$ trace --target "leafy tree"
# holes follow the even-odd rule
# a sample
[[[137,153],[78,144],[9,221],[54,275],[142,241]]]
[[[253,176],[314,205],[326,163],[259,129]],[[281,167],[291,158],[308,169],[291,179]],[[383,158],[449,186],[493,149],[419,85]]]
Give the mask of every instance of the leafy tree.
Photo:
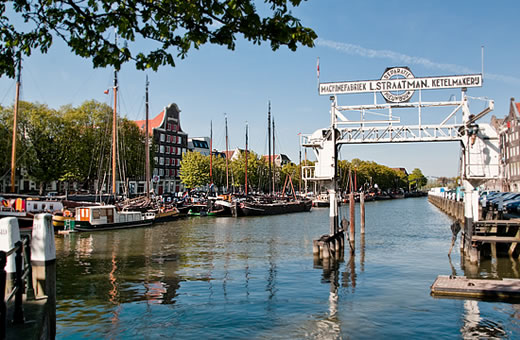
[[[226,186],[226,170],[225,157],[213,156],[212,163],[212,169],[213,181],[214,185],[218,188],[225,188]]]
[[[180,173],[180,178],[181,180],[187,188],[194,188],[206,185],[210,182],[209,169],[209,157],[203,155],[198,152],[188,152],[185,153],[181,162]]]
[[[12,123],[12,112],[7,108],[0,106],[0,141],[3,141],[0,144],[0,181],[4,178],[9,176],[10,169],[11,155]]]
[[[265,169],[266,165],[264,160],[259,157],[256,153],[252,151],[248,151],[248,187],[254,187],[258,188],[260,182],[261,184],[262,177],[266,173]],[[243,187],[245,184],[245,151],[240,151],[238,158],[232,161],[230,166],[233,176],[233,186],[238,187]]]
[[[115,66],[118,70],[124,62],[134,60],[138,69],[151,68],[156,71],[159,66],[168,64],[175,66],[174,56],[171,51],[176,49],[176,57],[183,59],[192,47],[197,49],[206,43],[222,45],[233,51],[237,36],[242,36],[256,45],[269,40],[273,51],[284,45],[295,51],[299,44],[312,47],[317,36],[314,31],[301,25],[300,20],[291,14],[292,7],[299,6],[302,0],[264,0],[265,6],[257,9],[253,0],[210,0],[192,1],[166,0],[148,1],[144,0],[122,1],[103,0],[97,1],[81,1],[77,0],[63,1],[53,0],[43,1],[17,0],[2,3],[0,21],[0,74],[6,74],[13,78],[18,58],[23,55],[31,55],[33,49],[46,53],[51,46],[55,37],[62,39],[76,55],[92,59],[94,67]],[[124,47],[119,47],[110,37],[114,27],[125,42]],[[24,25],[14,25],[19,21],[24,20]],[[141,44],[144,39],[147,43]]]
[[[65,141],[61,135],[63,132],[61,119],[55,110],[51,110],[45,105],[22,102],[20,106],[20,116],[24,118],[21,120],[24,133],[24,141],[26,145],[19,164],[23,164],[28,173],[29,177],[39,184],[39,194],[43,195],[46,184],[60,177],[63,171]]]
[[[78,181],[85,184],[84,188],[91,188],[94,184],[95,180],[103,178],[104,173],[109,170],[110,162],[111,125],[112,109],[107,105],[93,100],[85,102],[76,108],[69,106],[65,106],[60,109],[64,122],[64,128],[69,148],[65,153],[64,172],[60,180],[65,181]]]
[[[422,173],[420,169],[416,168],[412,171],[412,172],[408,177],[408,178],[410,185],[415,187],[419,189],[425,185],[427,184],[427,179]]]

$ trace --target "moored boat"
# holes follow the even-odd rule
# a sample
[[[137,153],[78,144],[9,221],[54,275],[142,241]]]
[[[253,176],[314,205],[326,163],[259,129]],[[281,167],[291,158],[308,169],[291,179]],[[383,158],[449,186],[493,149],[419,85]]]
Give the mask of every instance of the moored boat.
[[[78,207],[75,212],[74,229],[76,231],[93,231],[130,228],[145,226],[149,226],[154,222],[153,218],[145,217],[141,212],[133,211],[126,211],[118,212],[114,205],[107,205],[103,206]]]
[[[52,215],[52,222],[55,230],[63,230],[65,225],[65,222],[69,220],[74,220],[74,216],[72,214],[69,210],[65,210],[62,212],[58,212]]]
[[[309,199],[302,199],[300,200],[294,200],[280,201],[266,202],[244,201],[239,204],[239,208],[242,214],[246,216],[253,216],[272,215],[290,213],[303,212],[310,211],[312,207],[312,201]]]

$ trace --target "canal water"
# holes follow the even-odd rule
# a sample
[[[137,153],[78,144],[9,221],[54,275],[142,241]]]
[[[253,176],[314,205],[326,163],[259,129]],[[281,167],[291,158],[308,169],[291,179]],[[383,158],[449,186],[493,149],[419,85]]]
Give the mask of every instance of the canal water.
[[[366,203],[366,236],[362,236],[357,228],[354,256],[347,250],[342,261],[325,263],[313,260],[312,241],[329,230],[328,208],[314,208],[311,212],[274,216],[234,218],[189,218],[145,228],[56,236],[57,262],[57,339],[159,339],[337,339],[412,338],[417,339],[460,338],[520,338],[520,304],[432,298],[429,288],[439,273],[491,277],[519,277],[520,264],[509,260],[487,261],[477,268],[461,264],[458,241],[450,259],[447,255],[451,242],[450,219],[422,197]],[[341,214],[346,216],[348,207],[342,206]]]

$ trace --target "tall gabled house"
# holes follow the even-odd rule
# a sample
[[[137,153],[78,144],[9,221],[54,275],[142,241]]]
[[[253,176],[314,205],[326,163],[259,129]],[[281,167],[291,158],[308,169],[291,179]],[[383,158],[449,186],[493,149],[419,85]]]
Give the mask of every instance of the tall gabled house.
[[[153,139],[154,150],[152,152],[154,159],[154,167],[152,170],[152,186],[157,194],[181,192],[184,188],[180,180],[180,163],[182,159],[182,155],[187,151],[188,145],[188,134],[182,131],[180,121],[180,110],[176,104],[172,103],[154,118],[149,121],[148,133]],[[133,185],[137,187],[137,193],[144,193],[144,182],[140,182]],[[134,121],[140,129],[145,130],[145,120]],[[130,182],[130,188],[132,188],[132,182]]]

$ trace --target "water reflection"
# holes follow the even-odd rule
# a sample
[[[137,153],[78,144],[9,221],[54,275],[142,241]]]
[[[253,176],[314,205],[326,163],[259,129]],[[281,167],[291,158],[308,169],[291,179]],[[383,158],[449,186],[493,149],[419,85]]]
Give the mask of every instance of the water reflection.
[[[341,339],[341,324],[337,314],[338,314],[338,308],[339,296],[338,292],[339,288],[339,276],[340,266],[344,259],[337,259],[333,258],[321,259],[315,256],[314,259],[314,268],[321,269],[323,270],[321,280],[322,283],[329,283],[330,287],[328,301],[328,314],[321,318],[317,319],[315,330],[313,332],[312,337],[318,339]]]
[[[489,320],[482,318],[480,314],[479,302],[471,300],[464,300],[464,309],[463,324],[461,330],[461,334],[464,339],[501,339],[508,336],[501,325]]]
[[[515,304],[477,303],[478,319],[475,306],[464,306],[465,302],[431,298],[428,289],[436,275],[450,273],[482,275],[513,273],[520,271],[518,262],[481,263],[481,267],[470,267],[452,255],[453,261],[446,261],[446,253],[451,235],[443,235],[450,220],[428,206],[427,200],[373,201],[372,210],[367,206],[367,235],[357,234],[355,252],[351,254],[346,241],[346,254],[325,261],[312,258],[312,240],[328,230],[328,211],[315,210],[307,214],[251,218],[185,219],[152,228],[62,236],[56,237],[58,298],[57,321],[59,338],[228,338],[232,339],[311,338],[331,339],[348,338],[447,338],[470,337],[483,327],[494,328],[487,336],[515,337],[519,312]]]

